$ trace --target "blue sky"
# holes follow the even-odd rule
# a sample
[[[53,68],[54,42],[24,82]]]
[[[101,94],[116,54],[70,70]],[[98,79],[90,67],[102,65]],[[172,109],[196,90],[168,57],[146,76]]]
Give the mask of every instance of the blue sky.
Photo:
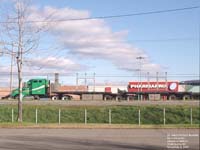
[[[107,35],[110,36],[118,36],[117,40],[122,40],[126,43],[120,43],[120,47],[133,47],[133,49],[139,49],[140,53],[148,57],[147,63],[154,67],[144,66],[142,70],[145,75],[149,68],[152,75],[156,73],[156,71],[160,71],[160,73],[167,72],[172,75],[179,75],[171,79],[174,80],[197,79],[199,74],[199,59],[200,21],[200,9],[195,9],[189,10],[157,14],[145,15],[119,18],[105,19],[101,22],[96,23],[99,30],[105,31],[108,27],[110,35],[106,33],[103,38]],[[91,75],[94,71],[98,75],[122,75],[126,76],[137,75],[139,73],[133,70],[137,70],[139,66],[139,62],[134,60],[130,57],[126,57],[124,52],[121,50],[113,51],[113,56],[104,56],[107,55],[112,55],[112,52],[101,52],[91,53],[91,51],[87,54],[87,50],[82,48],[76,49],[73,47],[78,46],[68,42],[62,43],[61,38],[67,37],[62,30],[63,36],[60,37],[54,32],[58,30],[52,27],[53,32],[45,33],[43,40],[41,41],[46,41],[40,46],[44,48],[49,47],[49,43],[55,42],[56,46],[64,46],[57,56],[71,59],[65,64],[69,63],[73,66],[78,68],[70,71],[70,74],[73,75],[77,72],[84,75],[84,71]],[[116,0],[118,1],[110,0],[103,0],[99,1],[95,0],[45,0],[47,1],[33,0],[33,5],[37,7],[37,11],[43,10],[47,6],[54,8],[58,11],[65,8],[69,8],[77,11],[77,12],[81,11],[80,15],[89,15],[89,17],[104,16],[133,13],[172,9],[196,6],[200,6],[200,0]],[[119,82],[131,80],[131,78],[120,78],[114,79],[107,78],[98,80],[104,82],[109,80],[113,80],[113,82]],[[9,62],[8,58],[1,59],[0,64]],[[55,56],[55,52],[49,51],[48,52],[48,56]],[[187,74],[191,74],[191,77],[180,77]],[[77,39],[77,31],[70,35],[76,34],[75,39]],[[41,60],[44,53],[39,54]],[[124,55],[120,60],[118,55]],[[132,70],[130,70],[132,63],[134,64]],[[89,36],[95,37],[95,33]],[[38,60],[33,60],[33,62],[40,61]],[[136,50],[137,54],[141,54]],[[29,60],[32,57],[28,56]],[[76,63],[80,66],[77,67]],[[110,39],[116,39],[115,37]],[[61,35],[61,30],[59,32]]]

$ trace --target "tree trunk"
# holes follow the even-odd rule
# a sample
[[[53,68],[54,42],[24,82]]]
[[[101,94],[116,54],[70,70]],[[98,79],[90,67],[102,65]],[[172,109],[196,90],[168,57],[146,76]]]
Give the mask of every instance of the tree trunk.
[[[18,74],[18,78],[19,86],[18,84],[19,89],[18,106],[18,122],[22,122],[23,121],[22,110],[22,97],[23,99],[22,90],[22,65],[23,65],[22,63],[23,59],[22,61],[23,56],[22,58],[23,50],[23,29],[22,31],[23,27],[23,18],[24,20],[23,16],[24,16],[22,9],[22,5],[20,3],[16,6],[19,8],[17,8],[18,30],[18,54],[17,58]]]
[[[18,100],[18,122],[22,122],[23,121],[22,114],[22,101],[23,97],[22,92],[22,64],[20,59],[18,58],[20,57],[17,57],[17,61],[18,71],[18,82],[19,86],[18,84],[19,90],[18,94],[19,92]]]

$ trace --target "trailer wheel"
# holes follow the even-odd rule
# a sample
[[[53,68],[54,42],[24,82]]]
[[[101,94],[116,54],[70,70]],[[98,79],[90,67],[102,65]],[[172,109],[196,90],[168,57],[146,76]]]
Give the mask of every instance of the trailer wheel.
[[[169,100],[176,100],[177,99],[176,95],[169,95]]]
[[[123,98],[122,96],[116,96],[115,99],[116,101],[120,101],[124,99]]]
[[[111,100],[112,100],[113,97],[110,95],[105,95],[104,97],[104,101]]]
[[[183,100],[187,100],[191,99],[190,95],[184,95],[183,98]]]
[[[127,96],[126,99],[127,101],[134,100],[134,96],[130,95],[132,96]]]
[[[52,96],[51,99],[52,101],[57,100],[58,100],[58,96]]]
[[[72,98],[69,96],[64,96],[63,95],[62,100],[70,100]]]

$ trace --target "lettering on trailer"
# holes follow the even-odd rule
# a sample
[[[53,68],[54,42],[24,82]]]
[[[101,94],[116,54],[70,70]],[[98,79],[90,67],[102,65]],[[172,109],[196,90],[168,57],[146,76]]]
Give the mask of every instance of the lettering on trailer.
[[[174,82],[129,82],[128,91],[131,92],[140,92],[138,91],[142,92],[140,91],[147,92],[151,92],[162,91],[166,91],[177,92],[178,90],[178,82],[176,81]]]
[[[130,85],[130,88],[166,88],[167,86],[168,85],[158,84],[139,84],[137,85]]]

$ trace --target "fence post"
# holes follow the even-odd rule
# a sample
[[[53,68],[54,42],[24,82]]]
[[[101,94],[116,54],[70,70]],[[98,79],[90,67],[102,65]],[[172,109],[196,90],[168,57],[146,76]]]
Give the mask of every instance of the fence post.
[[[190,118],[191,126],[193,123],[193,115],[192,114],[193,112],[191,107],[190,112]]]
[[[128,95],[127,97],[127,101],[129,102],[130,101],[130,97]]]
[[[164,126],[166,122],[165,113],[165,106],[163,109],[163,120]]]
[[[38,111],[36,107],[35,114],[35,120],[36,118],[35,122],[37,125],[38,121]]]
[[[61,111],[59,107],[59,111],[58,118],[59,124],[60,126],[61,118]]]
[[[87,109],[85,109],[85,124],[87,124]]]
[[[138,111],[138,122],[140,127],[141,122],[140,121],[141,118],[140,113],[140,108]]]
[[[109,109],[109,124],[113,123],[112,122],[111,109]]]
[[[12,124],[14,121],[14,111],[12,107]]]

